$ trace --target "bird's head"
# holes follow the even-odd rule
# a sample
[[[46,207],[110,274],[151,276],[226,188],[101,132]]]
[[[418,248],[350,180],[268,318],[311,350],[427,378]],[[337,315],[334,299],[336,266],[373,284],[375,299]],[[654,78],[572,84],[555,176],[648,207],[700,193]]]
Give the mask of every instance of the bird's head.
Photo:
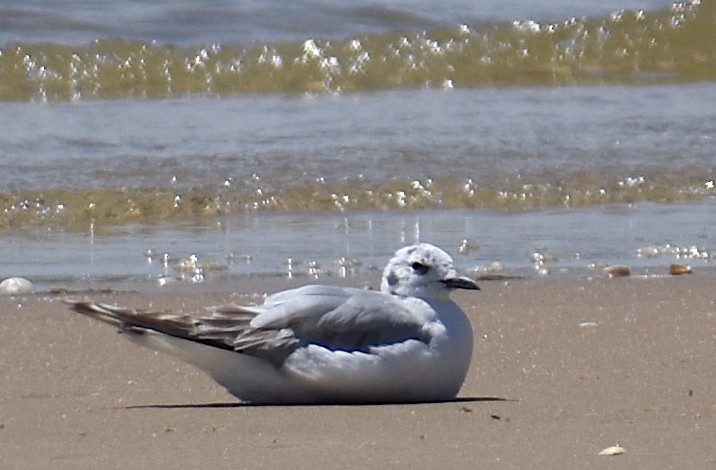
[[[394,295],[416,297],[425,299],[432,298],[446,298],[452,289],[464,289],[479,290],[477,284],[470,278],[459,276],[454,267],[452,258],[443,250],[426,242],[400,248],[384,269],[381,287],[381,291]]]

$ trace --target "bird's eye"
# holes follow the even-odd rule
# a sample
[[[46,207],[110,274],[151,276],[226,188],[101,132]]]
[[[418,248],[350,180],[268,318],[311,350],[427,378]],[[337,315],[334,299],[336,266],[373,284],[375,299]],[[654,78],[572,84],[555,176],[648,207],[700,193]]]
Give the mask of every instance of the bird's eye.
[[[419,262],[414,262],[411,266],[415,273],[422,275],[428,272],[430,268],[428,268],[430,267]]]

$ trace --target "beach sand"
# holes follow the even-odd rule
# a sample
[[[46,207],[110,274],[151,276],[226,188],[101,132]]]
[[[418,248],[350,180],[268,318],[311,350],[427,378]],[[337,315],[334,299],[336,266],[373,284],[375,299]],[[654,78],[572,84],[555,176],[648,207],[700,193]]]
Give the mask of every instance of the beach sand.
[[[716,310],[715,277],[697,274],[683,277],[602,279],[527,279],[481,282],[482,292],[461,292],[454,296],[472,319],[476,340],[472,367],[457,401],[447,403],[371,406],[242,406],[195,368],[130,343],[108,326],[70,312],[59,295],[35,294],[0,298],[0,452],[3,468],[33,469],[140,468],[376,468],[546,468],[555,469],[626,468],[716,468]],[[99,300],[132,306],[183,310],[239,300],[243,297],[227,292],[196,291],[188,285],[185,292],[103,293],[92,296]],[[599,451],[619,443],[627,452],[617,456],[597,456]],[[282,282],[273,281],[268,291],[286,288]],[[239,287],[253,293],[261,284]]]

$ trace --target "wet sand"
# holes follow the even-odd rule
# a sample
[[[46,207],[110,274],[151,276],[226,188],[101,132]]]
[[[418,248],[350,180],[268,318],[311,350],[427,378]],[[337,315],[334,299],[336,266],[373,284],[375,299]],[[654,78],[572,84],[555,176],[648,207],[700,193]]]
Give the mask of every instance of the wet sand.
[[[483,282],[479,293],[460,293],[455,298],[471,316],[477,339],[471,371],[457,401],[448,403],[374,406],[242,406],[195,368],[127,342],[110,327],[69,312],[58,294],[0,297],[0,452],[3,468],[281,468],[369,468],[389,465],[394,468],[707,468],[716,467],[716,310],[715,277],[697,274],[682,277],[579,280],[539,279]],[[184,292],[96,294],[98,300],[134,306],[190,309],[203,305],[243,300],[242,296],[225,292],[194,291],[189,285]],[[616,443],[627,449],[623,456],[597,456],[600,450]],[[244,292],[254,292],[257,285],[247,285]],[[286,286],[276,282],[274,291]]]

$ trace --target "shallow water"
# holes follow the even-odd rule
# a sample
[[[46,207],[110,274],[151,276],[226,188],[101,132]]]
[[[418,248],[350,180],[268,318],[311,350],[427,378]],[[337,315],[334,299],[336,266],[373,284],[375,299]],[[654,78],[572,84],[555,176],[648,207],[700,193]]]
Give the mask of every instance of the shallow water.
[[[366,279],[376,288],[384,264],[397,247],[424,240],[443,247],[453,256],[460,271],[473,276],[538,277],[602,277],[604,265],[629,265],[633,275],[667,275],[670,263],[688,264],[697,272],[712,272],[716,248],[711,222],[716,218],[716,200],[698,204],[611,206],[583,209],[553,209],[516,213],[474,211],[360,212],[345,214],[250,214],[219,218],[213,224],[164,227],[130,226],[117,227],[108,235],[81,233],[41,229],[19,236],[0,238],[4,274],[22,276],[33,280],[37,288],[147,290],[195,285],[225,289],[248,278],[286,279],[297,278],[305,281],[361,283]]]
[[[209,99],[147,101],[140,100],[50,104],[0,104],[4,112],[14,116],[0,140],[5,156],[0,165],[0,187],[4,188],[0,228],[29,224],[68,226],[95,222],[100,231],[108,224],[145,223],[258,211],[333,211],[387,209],[538,209],[557,206],[575,207],[618,203],[694,201],[714,195],[716,110],[701,103],[716,101],[716,84],[706,83],[686,86],[531,88],[439,91],[435,90],[388,92],[368,95],[296,97],[257,96],[219,100]]]
[[[615,1],[603,2],[443,2],[438,10],[431,2],[396,2],[387,7],[336,0],[315,0],[295,4],[218,2],[211,7],[192,1],[152,5],[127,0],[118,2],[0,2],[0,246],[6,254],[0,274],[28,276],[40,286],[95,285],[153,286],[179,277],[204,283],[244,276],[312,276],[371,275],[399,245],[420,239],[436,242],[455,252],[464,239],[481,247],[456,257],[467,270],[497,261],[522,275],[601,274],[587,265],[626,263],[642,270],[661,270],[680,255],[709,266],[716,172],[716,110],[716,74],[714,2]],[[532,258],[536,251],[559,261],[534,269]]]

